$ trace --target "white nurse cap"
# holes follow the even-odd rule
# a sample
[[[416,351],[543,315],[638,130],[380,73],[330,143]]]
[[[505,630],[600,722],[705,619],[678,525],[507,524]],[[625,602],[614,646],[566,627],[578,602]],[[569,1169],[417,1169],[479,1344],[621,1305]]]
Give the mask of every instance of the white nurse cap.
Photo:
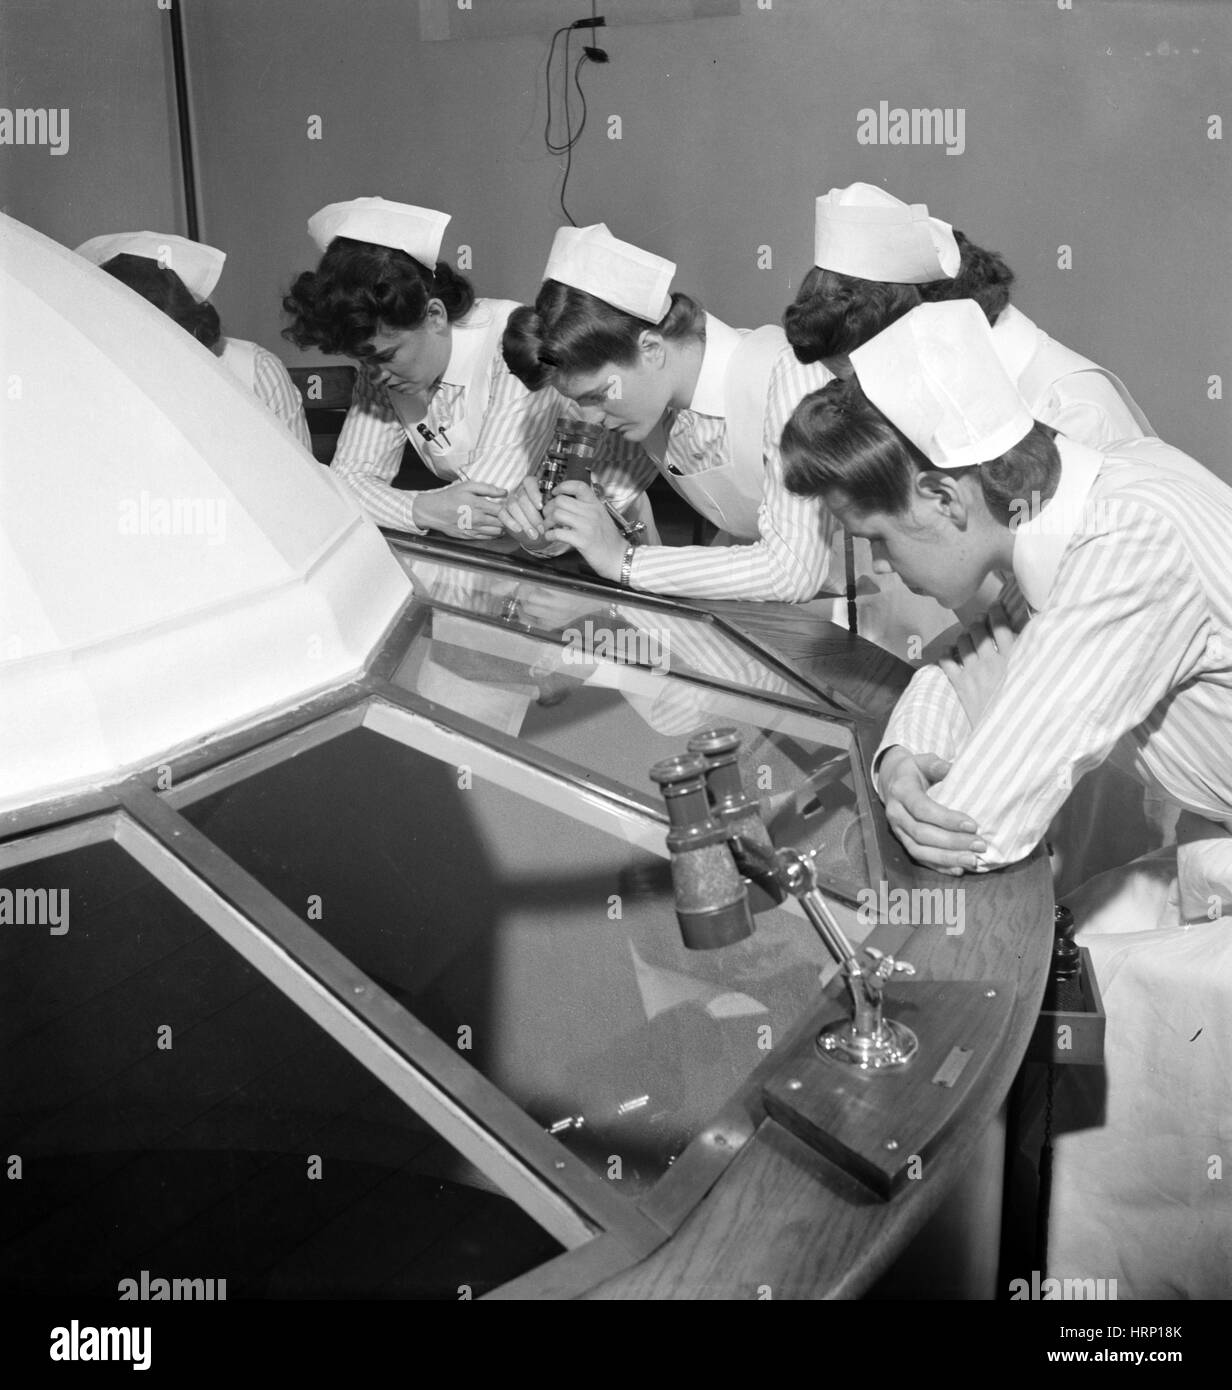
[[[954,469],[982,463],[998,457],[1025,437],[1034,424],[1033,416],[1000,361],[986,317],[974,300],[965,299],[921,304],[850,354],[852,366],[866,396],[937,468]]]
[[[160,267],[172,270],[198,300],[206,300],[219,281],[227,255],[221,250],[175,235],[142,231],[101,235],[88,240],[78,247],[76,253],[99,267],[119,254],[128,254],[156,261]]]
[[[675,263],[614,238],[604,223],[583,227],[561,227],[556,234],[543,276],[586,292],[617,308],[652,323],[661,322],[671,305],[670,287],[677,268]]]
[[[844,189],[834,189],[816,200],[814,263],[821,268],[871,281],[918,284],[956,276],[962,256],[950,225],[929,215],[925,204],[907,205],[878,187],[857,182]]]
[[[444,231],[451,218],[449,214],[408,204],[393,202],[380,197],[363,197],[328,205],[312,216],[308,223],[309,236],[323,252],[337,236],[402,250],[428,269],[433,269],[440,258],[440,249]]]

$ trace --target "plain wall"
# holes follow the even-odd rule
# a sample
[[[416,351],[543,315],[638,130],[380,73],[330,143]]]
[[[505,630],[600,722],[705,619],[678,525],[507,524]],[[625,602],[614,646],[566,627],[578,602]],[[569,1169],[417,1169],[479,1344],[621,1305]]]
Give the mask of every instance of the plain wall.
[[[69,141],[65,154],[52,154],[47,146],[0,145],[0,209],[71,248],[97,233],[128,230],[184,231],[167,14],[152,0],[0,0],[0,107],[69,109]]]
[[[776,321],[811,262],[813,197],[860,178],[919,202],[1006,257],[1018,275],[1015,301],[1051,334],[1121,374],[1162,435],[1232,479],[1228,401],[1208,399],[1208,377],[1229,377],[1232,339],[1227,263],[1229,196],[1226,141],[1208,139],[1207,118],[1227,112],[1232,6],[1212,0],[1075,0],[1072,11],[1046,0],[744,0],[739,16],[608,28],[599,37],[612,62],[583,68],[590,120],[575,153],[567,200],[578,223],[606,220],[616,234],[679,261],[678,284],[736,325]],[[372,193],[452,211],[444,251],[472,247],[472,277],[480,294],[532,298],[556,226],[562,160],[543,151],[548,18],[535,35],[443,42],[420,40],[421,4],[395,0],[183,0],[201,175],[203,235],[231,256],[216,298],[226,332],[260,341],[293,362],[307,360],[281,338],[280,291],[317,257],[303,225],[326,202]],[[114,44],[116,10],[164,21],[151,1],[5,3],[20,54],[40,49],[28,35],[58,29],[66,41],[39,51],[56,81],[22,83],[23,103],[78,90],[94,113],[93,160],[80,159],[76,123],[71,163],[34,150],[0,150],[1,168],[17,161],[19,187],[5,208],[66,239],[149,221],[168,206],[166,80],[138,23],[150,72],[139,80],[133,52],[99,67],[92,55]],[[955,157],[940,146],[860,146],[856,113],[885,99],[893,106],[964,108],[966,149]],[[590,12],[583,0],[524,0],[560,25]],[[25,186],[52,164],[46,195]],[[1072,247],[1073,269],[1058,269],[1060,246]],[[67,10],[75,22],[54,27],[50,15]],[[322,139],[309,139],[310,117],[319,116]],[[610,117],[620,117],[620,139],[609,139]]]

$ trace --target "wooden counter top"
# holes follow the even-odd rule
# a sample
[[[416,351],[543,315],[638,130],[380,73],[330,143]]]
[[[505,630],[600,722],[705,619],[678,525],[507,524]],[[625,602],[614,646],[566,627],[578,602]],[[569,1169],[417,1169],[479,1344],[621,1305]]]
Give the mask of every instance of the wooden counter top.
[[[997,873],[952,879],[902,861],[888,870],[893,886],[965,888],[965,931],[949,936],[942,926],[877,927],[869,942],[905,954],[923,979],[1001,981],[1013,988],[1015,999],[1005,1042],[976,1083],[956,1121],[917,1181],[908,1182],[891,1201],[882,1201],[770,1118],[761,1118],[753,1137],[673,1238],[642,1263],[596,1288],[589,1296],[607,1299],[843,1298],[860,1296],[889,1267],[966,1168],[1004,1100],[1022,1060],[1040,1006],[1052,941],[1052,882],[1047,859],[1039,849],[1030,859]],[[884,720],[910,676],[909,668],[892,656],[788,604],[702,604],[790,660],[802,673],[839,689]]]

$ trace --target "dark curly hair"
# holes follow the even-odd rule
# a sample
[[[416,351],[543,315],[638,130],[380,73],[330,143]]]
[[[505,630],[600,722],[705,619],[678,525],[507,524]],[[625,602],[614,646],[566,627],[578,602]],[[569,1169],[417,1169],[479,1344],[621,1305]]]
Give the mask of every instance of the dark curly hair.
[[[705,313],[697,302],[684,293],[672,293],[669,310],[659,323],[636,317],[584,291],[551,279],[544,281],[533,306],[520,306],[510,315],[502,340],[503,357],[510,371],[532,392],[559,377],[596,372],[607,364],[628,365],[636,359],[640,334],[650,327],[667,339],[705,336]]]
[[[861,513],[880,512],[892,515],[908,511],[913,475],[935,467],[868,399],[855,377],[833,381],[802,399],[786,424],[781,441],[786,488],[796,496],[821,497],[838,491]],[[1052,496],[1060,477],[1060,462],[1054,441],[1057,431],[1037,420],[1031,432],[1002,455],[978,466],[979,482],[991,515],[1007,525],[1018,501],[1037,493],[1044,499]]]
[[[300,273],[281,302],[284,310],[293,319],[282,335],[301,348],[316,347],[329,354],[363,358],[381,329],[400,331],[422,326],[430,299],[442,302],[451,323],[466,314],[475,301],[471,284],[442,260],[431,270],[402,250],[338,236],[331,241],[316,270]]]
[[[785,332],[799,361],[809,363],[850,353],[922,302],[968,298],[976,300],[992,325],[1009,302],[1013,273],[1000,255],[974,245],[960,230],[953,232],[962,256],[957,275],[917,285],[865,280],[814,266],[806,276],[792,304],[783,313]]]
[[[182,327],[206,347],[212,350],[223,336],[219,316],[209,301],[197,301],[177,274],[148,257],[121,253],[102,264],[101,268],[139,294]]]

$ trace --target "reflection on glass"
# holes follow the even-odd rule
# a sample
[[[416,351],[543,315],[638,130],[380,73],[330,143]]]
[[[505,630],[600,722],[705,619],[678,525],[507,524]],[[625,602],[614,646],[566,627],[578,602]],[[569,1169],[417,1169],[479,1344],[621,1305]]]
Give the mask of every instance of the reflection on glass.
[[[22,1181],[10,1182],[0,1218],[0,1288],[8,1294],[118,1298],[124,1280],[202,1280],[200,1298],[457,1298],[460,1284],[478,1296],[560,1253],[556,1243],[119,847],[109,841],[0,874],[0,892],[45,891],[67,906],[67,930],[53,935],[47,924],[7,925],[0,934],[0,1040],[6,1065],[0,1075],[0,1144],[23,1159]]]
[[[814,704],[817,697],[805,687],[773,668],[714,624],[699,617],[624,601],[609,603],[592,594],[581,594],[567,587],[523,581],[508,575],[460,564],[426,560],[395,548],[393,552],[409,575],[417,597],[428,603],[495,620],[605,660],[711,680],[765,694]]]
[[[355,730],[190,806],[185,814],[301,915],[311,895],[323,904],[316,929],[604,1177],[632,1196],[653,1183],[816,999],[824,950],[802,917],[776,909],[759,916],[753,937],[719,951],[687,952],[679,939],[667,860],[570,814],[571,788],[544,783],[519,765],[505,769],[506,785],[483,776],[483,756],[458,766],[365,730]]]
[[[659,807],[647,773],[653,762],[683,751],[690,735],[719,724],[735,727],[742,737],[741,772],[748,792],[761,798],[763,812],[777,844],[816,851],[821,884],[852,903],[860,890],[879,878],[868,858],[874,839],[856,790],[851,733],[845,725],[678,677],[671,671],[609,659],[591,627],[592,642],[562,645],[544,637],[437,608],[419,630],[393,679],[394,683],[502,733],[519,738],[623,786],[629,793]],[[671,628],[657,632],[662,651],[672,650]]]

